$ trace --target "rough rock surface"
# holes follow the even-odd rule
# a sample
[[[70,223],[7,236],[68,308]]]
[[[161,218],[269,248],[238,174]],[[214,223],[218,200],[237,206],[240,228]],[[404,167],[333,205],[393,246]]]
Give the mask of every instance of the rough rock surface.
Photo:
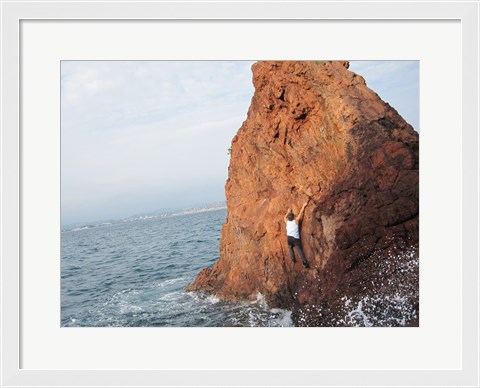
[[[222,230],[219,261],[211,268],[204,269],[189,287],[189,291],[204,291],[228,300],[254,300],[260,292],[271,306],[291,309],[294,324],[298,326],[417,326],[419,321],[418,305],[419,177],[419,135],[396,111],[367,86],[362,77],[348,70],[349,62],[258,62],[252,66],[255,91],[246,119],[233,140],[228,180],[226,184],[227,218]],[[283,218],[290,205],[296,212],[310,198],[301,227],[301,241],[311,268],[305,270],[298,259],[294,265],[289,257]]]

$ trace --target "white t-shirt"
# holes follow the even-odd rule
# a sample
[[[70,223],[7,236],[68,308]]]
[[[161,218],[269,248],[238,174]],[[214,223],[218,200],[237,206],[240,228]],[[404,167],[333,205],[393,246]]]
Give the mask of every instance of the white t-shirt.
[[[297,224],[294,220],[292,221],[287,221],[286,224],[287,236],[291,236],[297,239],[298,239],[300,238],[299,233],[299,229]]]

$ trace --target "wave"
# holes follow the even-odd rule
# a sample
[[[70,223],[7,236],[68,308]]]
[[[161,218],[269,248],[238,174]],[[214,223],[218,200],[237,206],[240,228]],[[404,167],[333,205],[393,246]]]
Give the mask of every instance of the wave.
[[[126,288],[104,297],[102,301],[88,310],[88,315],[84,312],[66,317],[63,321],[62,326],[98,326],[102,327],[155,326],[198,327],[202,326],[219,327],[284,327],[293,326],[290,311],[277,308],[269,309],[263,295],[259,293],[255,301],[237,303],[224,301],[216,296],[199,292],[186,292],[184,288],[186,278],[176,278],[148,284],[135,288]]]
[[[202,308],[211,315],[216,311],[221,320],[212,321],[212,326],[255,327],[292,327],[293,323],[291,316],[292,312],[288,310],[277,308],[269,308],[264,295],[258,292],[255,300],[251,301],[235,302],[224,301],[214,295],[208,294],[201,292],[187,292],[196,306]]]

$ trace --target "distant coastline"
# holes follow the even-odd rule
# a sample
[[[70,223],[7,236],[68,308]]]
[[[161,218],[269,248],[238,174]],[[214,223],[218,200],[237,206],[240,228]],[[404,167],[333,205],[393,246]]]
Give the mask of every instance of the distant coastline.
[[[226,201],[220,201],[218,202],[210,203],[202,206],[177,209],[154,211],[139,215],[135,215],[124,218],[112,220],[106,220],[95,222],[87,222],[75,223],[62,226],[61,232],[74,232],[87,229],[106,227],[116,224],[126,223],[145,220],[150,220],[162,218],[167,218],[180,216],[226,209]]]

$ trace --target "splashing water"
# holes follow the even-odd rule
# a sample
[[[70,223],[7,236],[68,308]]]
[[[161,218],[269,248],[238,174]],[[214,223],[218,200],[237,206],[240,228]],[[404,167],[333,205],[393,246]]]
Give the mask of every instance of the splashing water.
[[[367,327],[376,326],[388,327],[395,326],[404,326],[409,322],[418,321],[418,314],[417,310],[419,297],[418,278],[419,261],[416,250],[413,249],[405,253],[397,256],[391,254],[387,260],[378,261],[377,270],[377,276],[371,281],[372,285],[369,290],[369,295],[358,298],[345,296],[341,299],[343,303],[344,318],[339,320],[339,325],[354,326],[363,326]],[[405,281],[408,277],[409,282]]]
[[[305,326],[311,325],[312,320],[324,322],[324,326],[376,327],[394,327],[418,324],[419,285],[419,261],[417,249],[412,248],[402,253],[392,253],[386,258],[379,254],[374,253],[371,258],[374,268],[369,267],[371,271],[358,285],[361,292],[354,295],[339,295],[339,305],[335,306],[333,311],[325,306],[306,305],[301,307],[297,313],[297,319],[300,325]]]

